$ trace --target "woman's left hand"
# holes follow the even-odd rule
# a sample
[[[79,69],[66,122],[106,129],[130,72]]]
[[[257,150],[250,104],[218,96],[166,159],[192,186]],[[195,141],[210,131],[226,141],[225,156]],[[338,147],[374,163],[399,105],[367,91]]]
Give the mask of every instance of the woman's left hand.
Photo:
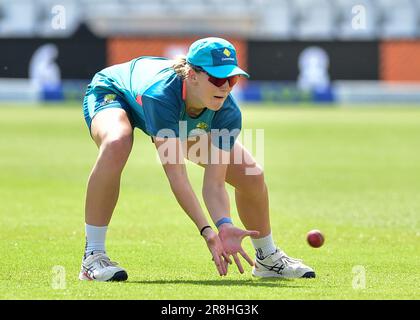
[[[228,255],[232,255],[240,273],[244,273],[244,270],[239,259],[237,254],[240,253],[245,260],[252,266],[255,265],[253,261],[243,249],[241,245],[242,240],[247,236],[251,236],[256,237],[259,235],[259,231],[253,231],[243,230],[232,225],[227,223],[221,225],[219,229],[219,237],[223,245],[225,251]]]

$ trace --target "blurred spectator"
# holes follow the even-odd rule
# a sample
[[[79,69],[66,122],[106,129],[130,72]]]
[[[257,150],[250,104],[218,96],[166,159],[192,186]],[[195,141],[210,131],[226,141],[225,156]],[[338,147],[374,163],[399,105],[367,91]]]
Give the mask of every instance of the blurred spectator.
[[[60,69],[55,60],[58,56],[58,48],[53,44],[45,44],[36,50],[31,59],[29,67],[29,78],[31,79],[32,85],[39,89],[43,100],[62,100],[63,98]]]

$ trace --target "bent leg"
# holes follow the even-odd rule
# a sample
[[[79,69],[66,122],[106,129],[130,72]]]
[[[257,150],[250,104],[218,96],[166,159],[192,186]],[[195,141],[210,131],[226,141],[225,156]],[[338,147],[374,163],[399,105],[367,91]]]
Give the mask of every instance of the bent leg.
[[[238,142],[236,142],[232,150],[230,158],[230,163],[227,168],[226,181],[235,188],[235,198],[239,216],[246,229],[251,230],[255,230],[260,232],[259,238],[265,237],[271,233],[269,214],[269,200],[267,187],[265,183],[263,171],[249,152],[245,149],[243,145]],[[235,165],[234,161],[238,154],[242,155],[242,162]],[[247,174],[251,172],[254,174]]]
[[[256,253],[255,265],[251,273],[255,276],[260,277],[301,278],[315,278],[315,271],[300,260],[289,257],[276,245],[271,234],[269,215],[269,208],[268,191],[264,179],[264,174],[262,169],[256,162],[250,153],[238,142],[236,142],[231,153],[230,162],[227,169],[226,181],[235,188],[235,198],[239,216],[246,229],[251,230],[255,230],[260,232],[258,238],[251,238]],[[234,160],[236,155],[242,155],[240,163],[236,164]]]
[[[132,148],[133,140],[133,129],[126,113],[122,108],[109,108],[101,111],[93,118],[91,126],[91,133],[92,137],[99,149],[99,154],[88,181],[85,208],[85,220],[87,224],[95,226],[107,226],[109,223],[118,199],[119,194],[121,174]]]

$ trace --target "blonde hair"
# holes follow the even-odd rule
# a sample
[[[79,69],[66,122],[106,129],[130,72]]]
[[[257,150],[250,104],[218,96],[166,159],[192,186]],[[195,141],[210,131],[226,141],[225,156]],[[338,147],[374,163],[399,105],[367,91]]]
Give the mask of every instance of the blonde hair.
[[[176,57],[175,56],[173,67],[176,73],[179,77],[184,80],[184,79],[188,78],[188,74],[190,70],[193,70],[197,72],[200,72],[200,70],[196,68],[187,62],[186,57],[187,56],[181,55]]]

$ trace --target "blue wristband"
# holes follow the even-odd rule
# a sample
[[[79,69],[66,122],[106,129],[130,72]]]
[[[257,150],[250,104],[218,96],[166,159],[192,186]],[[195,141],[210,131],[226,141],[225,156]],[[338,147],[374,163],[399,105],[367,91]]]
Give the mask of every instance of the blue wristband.
[[[225,218],[222,218],[216,222],[216,227],[219,228],[220,226],[221,225],[225,223],[228,223],[233,224],[232,219],[227,217],[223,217]]]

